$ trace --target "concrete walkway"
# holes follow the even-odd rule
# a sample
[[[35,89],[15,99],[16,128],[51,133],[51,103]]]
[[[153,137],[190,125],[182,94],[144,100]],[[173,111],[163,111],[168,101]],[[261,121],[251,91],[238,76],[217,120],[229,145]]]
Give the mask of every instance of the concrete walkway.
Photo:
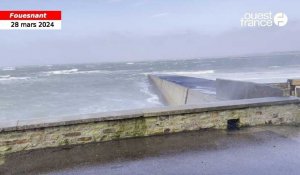
[[[5,165],[0,167],[0,174],[37,174],[60,175],[75,175],[83,174],[87,175],[104,174],[108,174],[112,175],[117,174],[128,175],[136,174],[143,175],[168,174],[172,175],[221,174],[270,174],[274,175],[278,174],[300,174],[300,127],[270,126],[260,127],[248,128],[236,131],[217,131],[213,130],[197,132],[193,132],[151,137],[130,139],[78,146],[33,151],[29,153],[18,153],[10,155]]]

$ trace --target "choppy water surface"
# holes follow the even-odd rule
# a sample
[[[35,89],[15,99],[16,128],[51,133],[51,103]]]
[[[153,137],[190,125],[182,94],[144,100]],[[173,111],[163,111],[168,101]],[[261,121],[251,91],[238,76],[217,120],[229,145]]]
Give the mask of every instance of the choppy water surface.
[[[241,80],[248,80],[258,82],[277,82],[286,81],[287,78],[293,78],[300,77],[300,53],[286,53],[284,54],[233,58],[201,59],[165,61],[122,63],[83,64],[79,65],[58,65],[15,67],[4,67],[0,69],[0,120],[19,120],[33,118],[52,117],[121,110],[150,107],[163,106],[156,94],[152,92],[151,87],[146,75],[149,74],[170,74],[183,75],[213,79],[218,78],[225,78]]]

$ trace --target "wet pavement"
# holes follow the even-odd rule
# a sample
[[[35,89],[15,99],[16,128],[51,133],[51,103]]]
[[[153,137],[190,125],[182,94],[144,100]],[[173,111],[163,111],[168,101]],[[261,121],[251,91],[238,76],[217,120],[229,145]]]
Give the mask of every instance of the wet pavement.
[[[131,139],[79,146],[67,147],[33,151],[14,154],[9,156],[5,164],[0,167],[0,174],[34,174],[57,175],[93,175],[97,174],[112,175],[130,175],[134,174],[143,175],[158,175],[162,174],[171,175],[197,175],[202,174],[206,175],[213,174],[244,174],[248,175],[253,174],[292,174],[296,175],[300,174],[300,127],[273,126],[263,127],[247,128],[236,131],[225,131],[209,130],[151,137]]]

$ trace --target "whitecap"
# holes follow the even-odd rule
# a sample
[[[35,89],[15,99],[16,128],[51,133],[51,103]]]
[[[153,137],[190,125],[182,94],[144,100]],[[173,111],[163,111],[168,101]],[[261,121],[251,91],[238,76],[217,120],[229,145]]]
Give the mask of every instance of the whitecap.
[[[208,74],[212,74],[216,72],[213,70],[204,70],[202,71],[187,71],[173,72],[167,72],[168,74],[183,75],[199,75]]]
[[[9,75],[3,75],[5,76],[0,76],[0,81],[5,81],[20,80],[27,80],[31,78],[29,77],[12,77]]]
[[[141,73],[145,75],[154,74],[160,74],[175,75],[187,75],[185,76],[194,75],[202,75],[209,74],[213,74],[216,72],[213,70],[205,70],[201,71],[185,71],[169,72],[164,71],[160,72],[151,72]]]
[[[133,65],[135,63],[131,62],[129,62],[125,64],[129,65]]]
[[[47,74],[52,75],[58,75],[69,74],[73,74],[79,71],[77,70],[79,69],[72,69],[68,70],[62,70],[52,71],[46,72]]]
[[[0,78],[9,78],[11,76],[9,75],[1,75]]]
[[[111,73],[111,71],[97,70],[93,70],[89,71],[78,71],[77,74],[88,74],[101,73]]]
[[[4,71],[11,71],[16,70],[15,67],[5,67],[1,69]]]
[[[274,68],[274,69],[282,67],[280,66],[269,66],[269,68]]]
[[[145,83],[139,83],[140,87],[141,87],[140,91],[145,94],[149,96],[150,97],[146,99],[146,101],[153,104],[160,105],[162,104],[159,99],[158,95],[155,94],[150,91],[149,86],[148,84],[144,82]]]
[[[77,69],[71,69],[69,70],[60,70],[52,71],[44,72],[44,74],[48,76],[55,75],[65,75],[80,74],[89,74],[104,73],[110,73],[110,71],[96,70],[84,71],[80,71]]]

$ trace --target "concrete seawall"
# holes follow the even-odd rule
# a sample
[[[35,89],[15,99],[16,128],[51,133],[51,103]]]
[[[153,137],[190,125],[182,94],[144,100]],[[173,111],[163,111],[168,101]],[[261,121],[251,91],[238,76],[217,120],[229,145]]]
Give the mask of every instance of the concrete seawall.
[[[195,104],[204,103],[217,101],[215,93],[211,93],[215,91],[215,82],[211,80],[196,78],[189,77],[173,76],[164,76],[148,75],[149,78],[153,83],[163,98],[167,105],[174,105]],[[196,88],[201,85],[201,89]]]
[[[155,76],[149,75],[149,79],[153,82],[156,88],[158,88],[158,91],[160,91],[163,97],[167,104],[175,105],[179,105],[186,104],[188,91],[188,88],[177,84],[169,81],[167,81]]]
[[[277,97],[290,96],[290,88],[288,83],[271,83],[265,84],[250,82],[233,80],[229,80],[221,79],[211,80],[200,78],[187,77],[183,76],[157,75],[148,75],[149,78],[153,83],[163,98],[167,105],[201,104],[211,102],[221,101],[228,100],[249,99],[254,98],[273,97]]]
[[[300,99],[292,97],[282,97],[278,98],[262,98],[243,100],[226,101],[200,105],[189,105],[181,106],[118,112],[112,113],[95,114],[83,116],[75,116],[61,120],[51,120],[27,121],[15,123],[0,123],[0,152],[2,163],[5,161],[5,155],[16,152],[52,147],[56,147],[114,140],[121,139],[165,134],[204,129],[224,129],[232,127],[241,127],[261,125],[298,125],[300,121]]]
[[[284,96],[284,91],[280,88],[264,84],[259,84],[257,83],[240,81],[232,80],[217,79],[216,82],[217,86],[216,91],[217,97],[218,99],[227,100],[248,99],[253,98],[274,97],[280,97]]]

